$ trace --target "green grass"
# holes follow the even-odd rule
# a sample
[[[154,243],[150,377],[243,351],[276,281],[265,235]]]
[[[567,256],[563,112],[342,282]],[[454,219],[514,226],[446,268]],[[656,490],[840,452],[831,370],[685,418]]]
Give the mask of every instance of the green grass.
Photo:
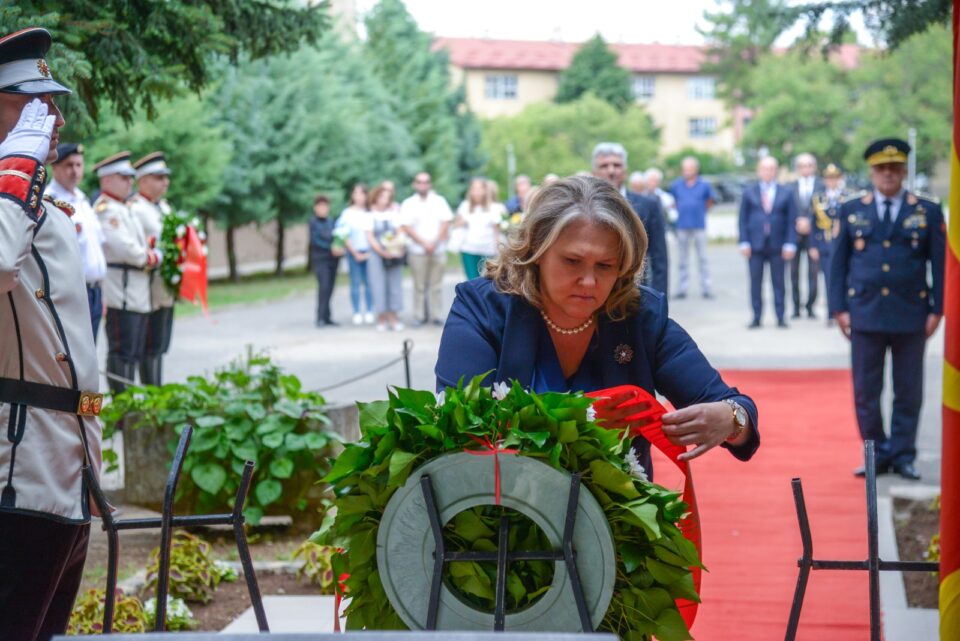
[[[238,282],[224,281],[212,281],[208,287],[208,303],[211,311],[229,306],[247,304],[278,299],[311,291],[317,287],[314,274],[299,270],[295,270],[280,277],[270,274],[242,277]],[[201,308],[189,302],[177,302],[175,314],[179,317],[189,316],[201,313]],[[337,277],[339,285],[341,277]]]

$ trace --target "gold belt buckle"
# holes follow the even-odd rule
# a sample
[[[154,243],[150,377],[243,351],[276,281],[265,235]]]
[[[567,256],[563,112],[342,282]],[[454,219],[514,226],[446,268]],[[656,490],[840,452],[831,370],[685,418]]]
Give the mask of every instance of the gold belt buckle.
[[[103,398],[103,394],[90,392],[81,392],[76,413],[78,416],[93,417],[99,416],[102,408]]]

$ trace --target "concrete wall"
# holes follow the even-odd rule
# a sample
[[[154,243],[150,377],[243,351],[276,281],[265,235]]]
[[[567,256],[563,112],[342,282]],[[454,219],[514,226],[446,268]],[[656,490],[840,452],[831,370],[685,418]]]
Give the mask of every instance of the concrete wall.
[[[238,271],[242,274],[246,274],[270,271],[274,270],[277,239],[276,225],[271,223],[260,227],[250,224],[237,229],[235,233],[237,252]],[[226,231],[218,226],[211,220],[208,227],[208,275],[211,280],[226,278],[228,274],[228,266],[226,246]],[[306,222],[286,228],[284,242],[285,250],[285,266],[289,268],[303,267],[307,262],[308,240],[308,231]]]

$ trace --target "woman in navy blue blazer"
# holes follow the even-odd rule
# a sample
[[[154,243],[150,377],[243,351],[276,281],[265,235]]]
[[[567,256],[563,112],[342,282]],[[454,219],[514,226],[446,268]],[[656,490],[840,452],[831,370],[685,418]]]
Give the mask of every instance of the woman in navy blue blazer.
[[[682,457],[692,459],[719,445],[741,460],[749,460],[759,446],[757,410],[752,400],[725,384],[684,329],[668,318],[666,296],[636,283],[647,249],[646,231],[620,193],[603,180],[577,175],[538,189],[522,224],[511,235],[498,257],[487,260],[485,276],[460,284],[443,332],[436,369],[438,390],[491,370],[488,382],[516,380],[533,391],[594,391],[628,383],[665,396],[678,410],[663,415],[664,433],[675,444],[694,447]],[[638,409],[616,409],[627,397],[613,398],[596,403],[610,427],[625,427],[624,418]],[[650,471],[649,443],[638,438],[638,459]]]

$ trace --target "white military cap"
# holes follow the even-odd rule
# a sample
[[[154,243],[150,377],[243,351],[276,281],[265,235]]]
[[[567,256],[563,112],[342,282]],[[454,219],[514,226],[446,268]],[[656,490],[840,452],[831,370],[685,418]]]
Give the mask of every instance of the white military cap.
[[[134,177],[136,173],[130,162],[131,152],[127,151],[122,151],[98,162],[93,168],[94,171],[98,177],[102,177],[115,174]]]
[[[31,95],[54,94],[71,94],[70,90],[53,79],[48,64],[44,58],[52,43],[51,35],[47,30],[40,28],[28,28],[0,37],[0,92]]]
[[[170,175],[171,172],[165,161],[165,156],[163,152],[157,151],[146,155],[133,163],[133,167],[136,171],[137,179],[147,175]]]

